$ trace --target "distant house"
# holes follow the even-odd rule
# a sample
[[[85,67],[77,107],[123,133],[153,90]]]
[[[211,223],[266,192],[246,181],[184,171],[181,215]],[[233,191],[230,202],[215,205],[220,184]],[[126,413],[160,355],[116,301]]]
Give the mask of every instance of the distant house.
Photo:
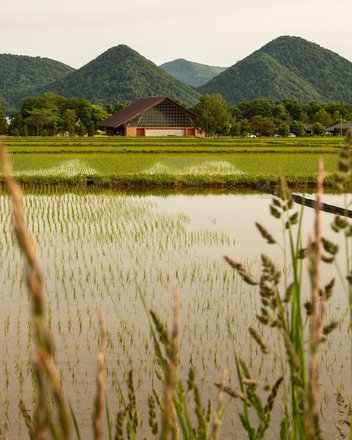
[[[305,124],[304,127],[306,134],[313,135],[313,124]]]
[[[181,105],[167,97],[148,97],[140,99],[106,119],[101,121],[98,125],[109,135],[134,136],[205,136],[204,132],[198,129],[196,123],[197,118],[195,114]]]
[[[344,135],[346,134],[348,130],[352,129],[352,123],[348,123],[340,122],[332,126],[328,128],[327,127],[327,132],[332,135],[340,135],[340,134]]]

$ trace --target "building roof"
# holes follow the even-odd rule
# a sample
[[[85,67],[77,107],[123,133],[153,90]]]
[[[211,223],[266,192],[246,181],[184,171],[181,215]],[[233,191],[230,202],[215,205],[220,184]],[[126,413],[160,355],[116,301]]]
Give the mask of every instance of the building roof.
[[[327,131],[332,131],[341,129],[344,130],[351,129],[352,127],[352,123],[342,123],[340,122],[328,128],[327,127]]]
[[[116,128],[128,122],[128,121],[137,117],[148,110],[154,107],[165,100],[166,100],[177,106],[185,111],[187,111],[191,117],[196,118],[195,114],[181,105],[169,98],[164,96],[159,97],[147,97],[141,98],[123,109],[120,110],[108,118],[99,122],[99,126],[102,127]]]

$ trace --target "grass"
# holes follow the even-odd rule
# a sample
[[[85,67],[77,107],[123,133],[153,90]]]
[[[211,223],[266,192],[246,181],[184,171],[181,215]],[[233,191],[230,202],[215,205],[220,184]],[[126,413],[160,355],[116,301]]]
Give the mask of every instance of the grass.
[[[33,153],[74,152],[78,153],[107,152],[116,154],[129,152],[170,153],[196,152],[213,153],[268,152],[288,152],[292,153],[299,152],[335,152],[342,143],[343,139],[339,137],[315,138],[311,137],[301,138],[259,138],[255,139],[237,138],[150,138],[126,138],[98,136],[92,138],[76,138],[60,137],[43,138],[37,137],[21,138],[7,137],[9,151],[15,153]]]
[[[108,187],[139,186],[193,186],[254,187],[260,183],[273,184],[276,180],[278,175],[285,175],[289,184],[302,186],[313,183],[316,178],[316,169],[319,158],[323,157],[327,171],[332,173],[336,171],[336,153],[302,153],[296,154],[278,152],[274,154],[269,152],[255,153],[225,153],[219,152],[215,154],[190,152],[179,154],[172,153],[144,154],[139,152],[127,153],[57,153],[51,150],[51,154],[38,153],[34,154],[13,154],[14,174],[23,184],[30,184],[44,182],[52,184],[86,185],[86,177],[92,178],[93,185]],[[329,186],[330,182],[328,178],[325,183]]]
[[[273,185],[279,175],[284,175],[289,185],[304,186],[313,184],[316,178],[316,171],[319,158],[323,157],[327,172],[336,172],[336,154],[339,150],[341,138],[296,138],[292,139],[276,138],[243,139],[151,138],[123,138],[111,137],[73,138],[58,137],[54,138],[8,138],[9,146],[12,155],[14,174],[23,185],[39,184],[44,182],[54,185],[85,185],[87,175],[90,179],[90,184],[105,187],[144,187],[148,186],[173,187],[254,187],[259,184]],[[326,186],[331,182],[327,178]]]

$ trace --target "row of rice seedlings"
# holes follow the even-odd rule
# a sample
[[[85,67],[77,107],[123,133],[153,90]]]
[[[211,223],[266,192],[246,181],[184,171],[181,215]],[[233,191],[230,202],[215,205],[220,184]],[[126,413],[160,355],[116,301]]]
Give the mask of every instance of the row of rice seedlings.
[[[144,269],[142,277],[138,280],[143,260],[135,259],[128,264],[108,258],[115,246],[120,244],[117,239],[120,234],[128,235],[130,228],[133,238],[134,246],[145,243],[155,239],[153,228],[160,234],[164,234],[166,230],[174,231],[175,227],[182,230],[182,236],[185,235],[183,222],[188,219],[183,218],[178,227],[174,219],[163,219],[162,215],[151,227],[144,221],[143,231],[136,234],[136,222],[135,218],[138,213],[146,217],[145,210],[140,208],[138,199],[137,208],[130,217],[133,221],[129,225],[121,224],[122,231],[115,236],[110,250],[93,248],[86,245],[88,234],[94,236],[94,243],[105,242],[102,237],[112,231],[100,231],[100,220],[98,216],[94,219],[98,229],[97,234],[91,226],[88,232],[81,233],[75,231],[75,245],[71,247],[72,237],[66,229],[54,226],[62,223],[61,218],[70,219],[70,212],[57,210],[57,217],[49,216],[45,221],[45,212],[50,214],[50,206],[45,205],[45,197],[38,204],[28,196],[26,209],[29,213],[28,220],[31,228],[36,229],[36,233],[50,239],[38,247],[42,258],[47,262],[49,301],[49,320],[60,335],[60,344],[57,348],[56,355],[60,365],[63,364],[62,375],[75,382],[75,372],[79,371],[83,356],[77,352],[77,347],[82,348],[80,343],[72,343],[72,336],[87,335],[88,342],[96,337],[95,310],[103,296],[110,298],[117,316],[131,315],[131,309],[125,312],[122,305],[117,303],[117,299],[121,299],[121,291],[131,291],[135,288],[137,280],[140,285],[147,281],[148,285],[156,284],[156,279],[162,286],[158,293],[154,287],[154,296],[168,290],[171,282],[172,275],[164,279],[159,269],[151,272]],[[216,240],[216,234],[203,233],[196,237],[190,234],[188,246],[193,247],[198,239],[208,246]],[[122,333],[118,327],[125,340],[125,352],[129,350],[131,343],[136,337],[136,327],[130,324]],[[41,220],[38,225],[32,225],[32,210],[38,212]],[[188,277],[187,269],[175,269],[181,279]],[[200,268],[192,268],[192,279],[194,283]],[[84,199],[82,208],[94,214],[93,206],[85,206]],[[79,206],[78,200],[69,200],[68,206]],[[99,210],[105,212],[114,212],[111,205]],[[54,262],[52,271],[58,275],[51,278],[50,260]],[[75,223],[81,214],[75,212],[71,221]],[[21,260],[11,269],[21,271]],[[166,250],[162,246],[160,250],[156,250],[158,258]],[[111,355],[114,364],[119,347]],[[210,274],[214,273],[213,266],[205,268]],[[63,261],[70,261],[72,266],[67,267],[63,265]],[[109,267],[102,266],[102,261],[109,261]],[[219,236],[219,242],[223,242],[224,237],[222,232]],[[83,370],[83,376],[89,377],[87,369]],[[63,247],[52,246],[52,243],[60,243]],[[147,352],[140,365],[149,357]],[[76,265],[82,269],[77,271],[72,269]],[[125,270],[115,271],[115,267],[121,267]],[[139,329],[139,337],[146,337]],[[95,344],[88,350],[95,352]],[[120,297],[115,299],[115,291],[119,293]],[[110,341],[116,341],[113,332]],[[88,222],[82,214],[81,221]],[[121,205],[115,208],[121,213]],[[129,265],[138,267],[132,271]],[[113,229],[117,230],[118,226],[113,223]],[[47,223],[53,227],[47,230]],[[84,299],[84,309],[80,302]],[[106,314],[109,321],[109,309]],[[135,295],[134,304],[138,301]],[[168,242],[172,243],[172,239],[168,238]],[[56,199],[49,202],[57,203]],[[170,257],[167,264],[171,264]],[[115,323],[117,318],[113,316]],[[145,373],[141,371],[141,376]]]
[[[222,139],[206,138],[202,139],[188,138],[171,139],[167,138],[128,138],[106,137],[102,137],[75,139],[62,138],[58,137],[52,138],[42,138],[36,137],[20,138],[8,137],[8,144],[10,151],[21,152],[47,152],[51,153],[58,152],[103,152],[110,151],[116,153],[130,151],[146,151],[153,152],[168,151],[184,153],[185,151],[214,152],[239,151],[243,150],[252,151],[286,151],[293,152],[332,151],[341,145],[341,138],[337,137],[323,138],[300,138],[290,139],[286,138],[278,139],[269,138],[251,139],[238,138],[234,139]]]
[[[137,182],[139,177],[148,177],[150,182],[160,182],[167,181],[168,176],[181,177],[190,176],[208,178],[209,182],[216,177],[221,177],[244,176],[276,176],[280,174],[299,178],[316,175],[317,163],[322,154],[309,154],[263,153],[259,155],[255,153],[238,154],[232,153],[212,155],[192,153],[185,153],[181,155],[173,154],[142,154],[137,152],[125,154],[74,153],[32,154],[14,154],[14,172],[17,177],[36,177],[40,179],[59,177],[68,178],[83,176],[127,176],[134,177]],[[333,172],[337,170],[335,153],[323,153],[326,171]]]

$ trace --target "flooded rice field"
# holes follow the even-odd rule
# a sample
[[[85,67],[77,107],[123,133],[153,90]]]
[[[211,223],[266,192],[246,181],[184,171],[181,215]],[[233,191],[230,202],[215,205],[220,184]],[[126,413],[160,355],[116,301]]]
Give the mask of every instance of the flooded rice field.
[[[186,380],[190,366],[194,367],[204,402],[209,398],[216,404],[217,389],[213,383],[219,382],[224,366],[228,367],[230,387],[238,388],[235,361],[235,352],[245,359],[255,377],[265,385],[286,372],[282,344],[276,329],[264,328],[264,335],[270,347],[269,355],[264,357],[248,331],[249,326],[259,328],[256,316],[260,306],[257,288],[246,285],[224,260],[223,256],[228,255],[241,262],[252,275],[259,276],[262,253],[269,254],[285,276],[290,277],[291,268],[284,256],[284,245],[269,245],[261,237],[254,223],[258,221],[270,230],[279,243],[282,239],[282,223],[271,216],[269,209],[271,196],[254,194],[135,196],[110,193],[88,194],[67,193],[44,195],[28,194],[25,200],[26,218],[45,272],[48,316],[55,341],[55,355],[65,388],[77,418],[84,439],[91,431],[98,346],[98,311],[103,313],[107,331],[106,366],[107,398],[111,413],[117,414],[119,386],[125,391],[128,372],[133,368],[139,412],[139,438],[151,436],[148,421],[147,396],[154,388],[162,390],[146,313],[143,308],[141,298],[166,322],[171,325],[174,286],[180,287],[180,375]],[[32,331],[24,274],[24,260],[15,242],[10,222],[10,199],[0,194],[0,390],[0,426],[9,438],[28,438],[17,403],[22,399],[32,409],[35,396],[35,384],[31,365]],[[334,241],[340,241],[341,249],[337,265],[323,265],[323,284],[336,277],[336,285],[327,310],[327,322],[334,319],[339,325],[321,348],[321,425],[326,438],[335,438],[339,414],[336,408],[336,393],[348,397],[351,393],[351,336],[348,332],[349,318],[347,295],[343,287],[346,259],[344,241],[329,228],[334,216],[322,213],[323,235]],[[226,409],[221,438],[245,438],[238,416],[238,403],[231,401]],[[268,438],[278,438],[283,407],[281,392],[276,403]],[[314,211],[305,207],[302,236],[305,243],[313,231]],[[327,196],[325,202],[341,205],[341,197]],[[309,297],[309,284],[306,279],[303,295]]]

